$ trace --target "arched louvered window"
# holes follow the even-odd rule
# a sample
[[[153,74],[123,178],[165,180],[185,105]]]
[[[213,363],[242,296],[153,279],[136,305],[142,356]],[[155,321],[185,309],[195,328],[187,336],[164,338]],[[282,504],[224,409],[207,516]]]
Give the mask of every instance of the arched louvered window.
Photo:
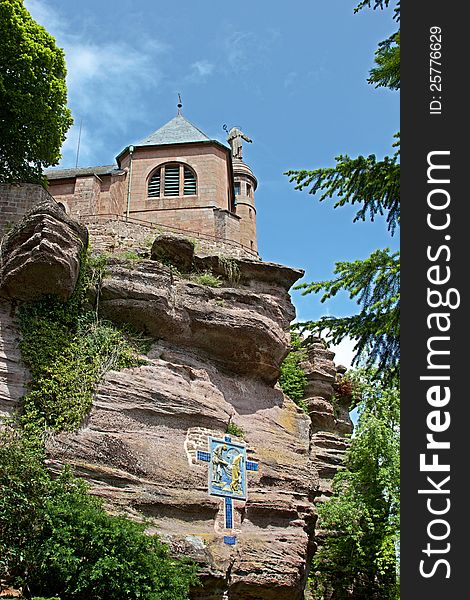
[[[151,176],[148,183],[148,197],[152,198],[191,195],[197,195],[197,183],[196,176],[193,170],[183,164],[171,163],[159,167]]]

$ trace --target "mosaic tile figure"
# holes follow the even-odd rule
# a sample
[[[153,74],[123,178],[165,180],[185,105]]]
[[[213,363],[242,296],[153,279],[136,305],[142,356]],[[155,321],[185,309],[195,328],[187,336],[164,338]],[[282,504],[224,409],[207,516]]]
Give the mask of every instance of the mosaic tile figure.
[[[209,493],[212,495],[227,496],[235,499],[246,499],[246,449],[243,445],[216,438],[209,438],[210,461],[209,476]]]

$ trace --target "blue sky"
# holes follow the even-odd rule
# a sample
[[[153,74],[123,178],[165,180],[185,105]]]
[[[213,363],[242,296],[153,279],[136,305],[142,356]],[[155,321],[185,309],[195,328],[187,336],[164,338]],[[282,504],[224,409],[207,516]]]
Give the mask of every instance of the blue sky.
[[[244,148],[244,158],[260,181],[256,196],[259,250],[263,259],[306,269],[305,281],[330,279],[335,261],[365,258],[374,248],[398,245],[398,239],[390,239],[382,219],[372,223],[352,223],[354,211],[347,208],[333,210],[331,201],[322,203],[305,192],[296,191],[283,172],[289,169],[331,166],[339,153],[390,155],[393,134],[399,129],[399,94],[374,88],[365,82],[378,44],[395,30],[391,11],[364,10],[354,16],[355,0],[299,0],[288,3],[258,0],[231,2],[182,0],[173,3],[151,0],[82,0],[78,3],[60,0],[24,0],[33,17],[47,29],[65,51],[68,68],[69,103],[76,121],[64,146],[61,166],[75,166],[79,124],[83,121],[79,166],[111,164],[119,151],[163,125],[176,114],[177,92],[183,95],[183,115],[214,139],[224,140],[223,124],[240,126],[254,141]],[[316,296],[301,297],[300,292],[292,292],[299,319],[314,319],[324,314],[345,315],[355,309],[344,296],[322,305]]]

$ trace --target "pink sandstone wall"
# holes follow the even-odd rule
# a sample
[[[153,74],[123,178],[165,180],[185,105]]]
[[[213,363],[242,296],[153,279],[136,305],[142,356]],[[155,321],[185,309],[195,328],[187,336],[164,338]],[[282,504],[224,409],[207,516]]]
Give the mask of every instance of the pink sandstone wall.
[[[130,157],[127,153],[122,159],[119,167],[126,172],[120,175],[80,176],[73,180],[50,180],[50,191],[57,201],[63,203],[69,215],[81,218],[90,215],[126,216],[128,203],[128,189],[130,184],[129,205],[129,217],[154,224],[209,236],[242,244],[252,251],[257,252],[256,233],[256,215],[252,198],[249,208],[239,205],[236,216],[228,210],[230,205],[232,171],[227,153],[215,144],[196,143],[185,145],[144,147],[136,148],[133,154],[131,173]],[[173,162],[181,163],[189,166],[197,174],[197,195],[154,198],[148,198],[148,181],[155,169],[164,164]]]
[[[137,148],[133,155],[131,193],[131,211],[140,211],[187,207],[189,203],[193,206],[215,206],[225,209],[229,209],[229,177],[227,155],[222,149],[212,144],[191,144],[184,146],[169,146]],[[197,196],[192,196],[161,198],[147,198],[147,192],[148,180],[154,170],[159,166],[168,162],[178,162],[186,164],[195,171],[197,178]],[[123,161],[122,167],[128,167],[128,162]]]
[[[42,186],[35,184],[0,184],[0,238],[12,226],[17,222],[39,201],[44,198],[50,195]]]
[[[122,215],[126,212],[126,208],[128,181],[128,174],[123,175],[110,175],[102,176],[100,199],[99,214],[118,214]]]
[[[252,180],[245,176],[240,175],[236,175],[235,180],[240,182],[240,194],[236,198],[236,213],[240,218],[240,241],[243,245],[252,250],[257,251],[256,213],[256,209],[254,205],[254,188]],[[247,195],[247,184],[251,185],[251,192]]]

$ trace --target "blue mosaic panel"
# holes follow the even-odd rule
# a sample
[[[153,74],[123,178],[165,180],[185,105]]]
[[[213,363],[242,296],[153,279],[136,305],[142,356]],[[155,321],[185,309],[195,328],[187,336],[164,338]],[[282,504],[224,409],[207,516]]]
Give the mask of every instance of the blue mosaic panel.
[[[209,437],[210,458],[209,471],[209,494],[214,495],[223,496],[236,499],[246,500],[246,449],[244,445],[226,440]]]
[[[251,461],[247,461],[246,464],[246,469],[249,471],[258,471],[258,463]]]
[[[224,536],[223,540],[225,544],[231,545],[235,545],[236,543],[236,537],[234,536]]]
[[[205,461],[206,462],[210,462],[211,458],[211,456],[209,452],[201,451],[198,450],[197,453],[197,460]]]
[[[233,527],[233,503],[232,498],[226,497],[225,498],[225,528],[228,529],[232,529]]]

